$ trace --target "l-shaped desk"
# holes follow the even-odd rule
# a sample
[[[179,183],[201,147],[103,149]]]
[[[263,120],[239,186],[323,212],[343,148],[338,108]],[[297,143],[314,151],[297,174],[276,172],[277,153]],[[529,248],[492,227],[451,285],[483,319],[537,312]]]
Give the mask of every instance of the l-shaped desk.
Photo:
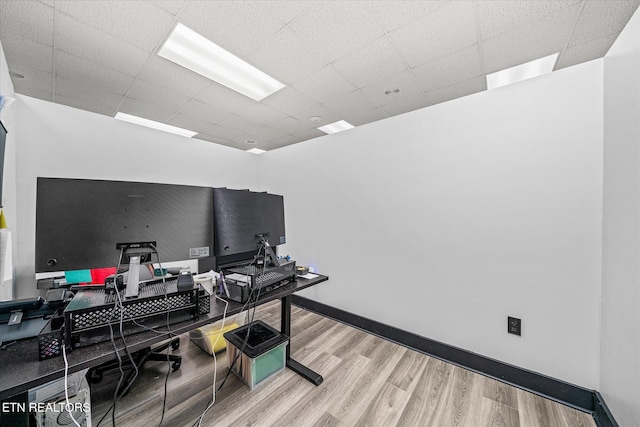
[[[29,389],[63,377],[65,368],[63,357],[39,361],[38,338],[28,338],[0,350],[0,400],[24,401]],[[133,352],[150,347],[169,338],[217,321],[223,318],[225,305],[212,296],[210,313],[200,315],[197,319],[172,324],[170,334],[166,328],[156,328],[156,332],[146,331],[126,336],[128,351]],[[291,308],[292,294],[328,280],[327,276],[317,274],[315,278],[309,279],[299,277],[294,281],[261,296],[256,304],[260,305],[277,299],[281,299],[281,332],[291,337]],[[107,341],[67,352],[68,374],[97,366],[117,359],[113,346]],[[294,360],[290,356],[290,342],[286,349],[286,366],[318,386],[323,381],[322,376]],[[242,312],[245,305],[229,300],[227,317]],[[116,345],[122,359],[127,356],[121,339],[116,339]],[[157,331],[163,331],[167,334],[158,334]]]

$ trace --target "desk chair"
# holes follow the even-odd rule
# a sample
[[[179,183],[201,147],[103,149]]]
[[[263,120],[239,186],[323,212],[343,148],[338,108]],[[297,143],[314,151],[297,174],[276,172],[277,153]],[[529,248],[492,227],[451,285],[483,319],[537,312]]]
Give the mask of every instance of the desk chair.
[[[155,348],[147,348],[131,353],[132,358],[139,372],[147,361],[157,361],[172,362],[171,367],[173,373],[181,367],[182,357],[178,355],[163,353],[169,346],[173,350],[177,350],[180,345],[180,339],[176,337],[169,341]],[[104,372],[119,368],[119,362],[115,360],[103,364],[89,369],[87,377],[90,384],[99,383],[103,378]],[[131,359],[126,355],[122,357],[122,364],[123,370],[130,366],[130,370],[125,379],[118,392],[120,397],[124,396],[127,394],[133,383],[136,370],[132,366]]]

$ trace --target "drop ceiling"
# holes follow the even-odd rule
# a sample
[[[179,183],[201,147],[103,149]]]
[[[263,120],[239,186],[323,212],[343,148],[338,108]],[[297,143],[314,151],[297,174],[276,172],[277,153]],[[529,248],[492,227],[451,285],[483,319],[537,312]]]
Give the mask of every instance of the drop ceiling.
[[[357,126],[486,90],[485,74],[559,52],[555,70],[603,57],[640,4],[640,0],[462,1],[128,1],[0,0],[0,36],[16,93],[110,116],[122,112],[199,132],[194,138],[245,150],[252,148],[271,150],[322,136],[317,128],[342,119]],[[287,85],[259,103],[160,57],[156,54],[178,21]]]

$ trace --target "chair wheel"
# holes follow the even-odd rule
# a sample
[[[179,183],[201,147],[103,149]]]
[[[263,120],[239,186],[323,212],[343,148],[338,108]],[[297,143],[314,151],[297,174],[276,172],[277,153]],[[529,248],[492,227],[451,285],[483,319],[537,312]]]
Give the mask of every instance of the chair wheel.
[[[171,342],[171,346],[173,350],[177,350],[178,349],[180,345],[180,341],[178,340],[176,340]]]
[[[172,370],[173,372],[177,371],[180,367],[181,366],[181,362],[179,361],[174,361],[172,365]]]

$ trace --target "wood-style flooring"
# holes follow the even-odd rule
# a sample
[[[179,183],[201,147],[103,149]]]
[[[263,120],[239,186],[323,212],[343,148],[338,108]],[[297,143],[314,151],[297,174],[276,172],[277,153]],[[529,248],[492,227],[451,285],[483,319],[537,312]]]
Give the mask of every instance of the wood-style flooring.
[[[596,427],[591,415],[414,351],[343,324],[293,306],[291,354],[293,358],[324,376],[324,382],[318,387],[289,370],[284,370],[251,391],[233,373],[229,377],[202,421],[201,426],[429,426],[442,427],[455,426],[574,427]],[[191,426],[197,424],[211,397],[214,367],[213,359],[183,335],[178,352],[183,356],[182,367],[168,376],[166,408],[162,426]],[[162,414],[165,377],[170,368],[166,362],[149,362],[144,367],[130,392],[117,403],[115,418],[117,426],[159,426]],[[92,420],[95,427],[112,404],[113,391],[120,375],[115,372],[106,375],[100,383],[92,385]],[[260,307],[254,316],[277,328],[280,322],[280,306],[278,301]],[[222,352],[217,359],[217,387],[227,373],[226,353]],[[111,413],[101,421],[100,426],[112,426]]]

